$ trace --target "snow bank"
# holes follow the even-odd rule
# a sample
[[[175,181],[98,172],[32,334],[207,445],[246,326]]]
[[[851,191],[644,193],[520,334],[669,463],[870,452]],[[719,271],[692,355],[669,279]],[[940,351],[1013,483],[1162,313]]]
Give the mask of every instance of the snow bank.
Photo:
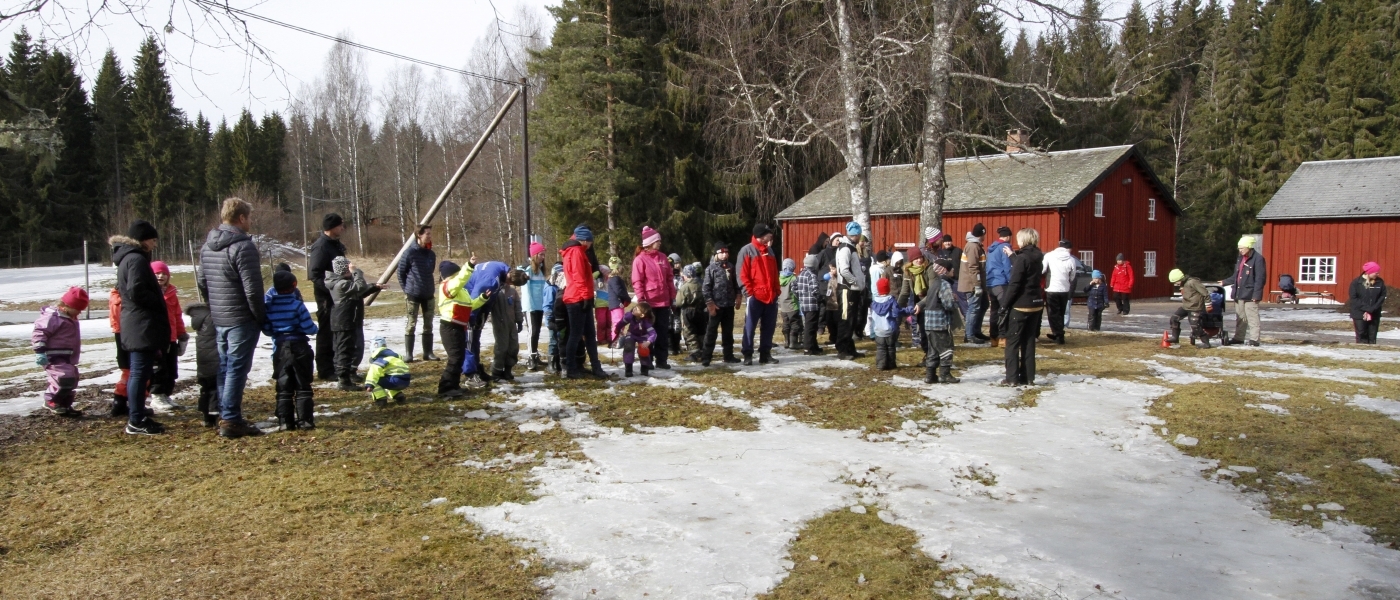
[[[80,264],[54,267],[38,267],[14,269],[0,269],[0,304],[7,303],[41,302],[56,300],[70,287],[76,285],[81,286],[84,282],[84,266]],[[116,271],[114,267],[106,267],[92,263],[88,268],[93,289],[109,287],[116,279]]]
[[[1297,308],[1268,308],[1260,311],[1260,321],[1265,322],[1309,322],[1316,323],[1339,322],[1352,322],[1349,313],[1341,312],[1328,308],[1311,309]]]
[[[1040,396],[1037,407],[1012,411],[991,407],[995,417],[963,422],[955,431],[893,443],[864,441],[854,432],[817,429],[776,415],[764,406],[747,410],[760,421],[759,431],[662,431],[632,435],[614,429],[578,440],[587,461],[552,458],[532,470],[537,502],[456,509],[489,532],[517,538],[562,568],[549,580],[554,598],[642,597],[746,598],[773,588],[791,567],[785,550],[805,520],[859,503],[874,503],[884,519],[916,530],[927,553],[1002,579],[1026,596],[1085,597],[1105,592],[1130,598],[1361,598],[1360,590],[1400,595],[1400,554],[1365,542],[1353,529],[1334,527],[1320,531],[1272,520],[1232,486],[1201,478],[1215,464],[1185,456],[1156,435],[1146,403],[1168,391],[1162,387],[1105,380],[1073,381],[1065,377]],[[981,383],[964,383],[969,398],[996,390]]]

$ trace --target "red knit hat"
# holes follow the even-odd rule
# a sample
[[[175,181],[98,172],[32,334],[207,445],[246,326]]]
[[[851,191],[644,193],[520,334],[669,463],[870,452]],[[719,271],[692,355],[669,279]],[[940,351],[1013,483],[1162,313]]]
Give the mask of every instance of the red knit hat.
[[[889,295],[890,285],[889,279],[885,278],[879,278],[876,283],[876,290],[879,295]]]
[[[61,302],[66,306],[80,312],[85,310],[89,304],[89,296],[87,291],[83,287],[73,286],[62,296]]]
[[[172,274],[167,264],[162,261],[153,261],[151,265],[153,272],[157,274],[163,273],[167,275]]]

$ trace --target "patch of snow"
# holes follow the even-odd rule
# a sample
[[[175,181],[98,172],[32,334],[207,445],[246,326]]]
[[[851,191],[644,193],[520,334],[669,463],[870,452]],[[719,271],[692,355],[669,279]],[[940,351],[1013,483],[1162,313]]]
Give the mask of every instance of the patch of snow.
[[[490,419],[491,415],[486,411],[482,409],[479,409],[468,412],[463,415],[463,419],[482,420]]]
[[[464,466],[484,470],[490,470],[504,468],[510,468],[516,465],[532,462],[537,459],[536,453],[521,454],[509,453],[500,457],[483,461],[470,459],[458,464]]]
[[[1381,474],[1389,476],[1395,474],[1397,467],[1388,463],[1381,459],[1377,458],[1364,458],[1356,461],[1370,467]]]
[[[1393,400],[1378,398],[1373,398],[1363,395],[1356,395],[1347,400],[1348,405],[1379,413],[1388,417],[1394,420],[1400,420],[1400,402]]]
[[[51,267],[39,267],[8,269],[0,269],[0,304],[54,301],[63,295],[70,286],[84,286],[84,264]],[[106,291],[116,279],[116,268],[91,263],[87,267],[90,278],[91,290],[104,290],[101,295],[105,298]]]
[[[1193,447],[1197,445],[1199,441],[1197,438],[1184,435],[1179,433],[1173,441],[1176,444],[1182,446]]]
[[[1375,362],[1400,362],[1400,351],[1386,349],[1378,346],[1372,349],[1344,348],[1309,344],[1266,344],[1258,347],[1236,346],[1228,346],[1228,350],[1247,350],[1257,352],[1266,352],[1283,355],[1312,357],[1346,361]],[[1349,337],[1355,335],[1351,332],[1323,330],[1318,333],[1343,335]],[[1393,339],[1400,339],[1400,335],[1396,335]],[[1400,329],[1394,333],[1400,334]]]
[[[1150,360],[1141,360],[1137,361],[1145,364],[1154,375],[1168,383],[1177,384],[1212,383],[1216,381],[1198,374],[1187,372],[1177,368],[1164,365],[1156,361]]]
[[[856,504],[858,505],[853,505],[849,508],[850,512],[858,514],[867,514],[867,510],[865,506]]]
[[[1265,411],[1276,415],[1285,416],[1292,414],[1287,408],[1271,404],[1252,404],[1245,404],[1246,407]]]
[[[1400,555],[1359,538],[1339,545],[1335,536],[1357,536],[1357,529],[1340,526],[1322,531],[1272,520],[1234,486],[1201,481],[1204,461],[1185,456],[1144,427],[1148,402],[1169,392],[1161,387],[1109,380],[1066,381],[1058,380],[1040,396],[1037,406],[968,422],[942,436],[897,444],[867,442],[855,432],[820,429],[776,416],[767,405],[748,409],[759,422],[759,431],[672,431],[642,434],[603,429],[577,440],[586,460],[548,458],[530,471],[538,501],[456,509],[487,532],[515,538],[563,567],[545,582],[554,597],[671,597],[748,598],[772,588],[788,574],[787,547],[805,521],[832,511],[872,505],[920,535],[920,549],[949,563],[1000,578],[1025,597],[1053,590],[1064,597],[1085,597],[1107,588],[1132,598],[1336,598],[1365,581],[1400,582]],[[998,479],[993,489],[956,476],[969,465],[985,465]]]
[[[1297,473],[1290,473],[1278,472],[1277,475],[1282,478],[1292,483],[1299,485],[1311,485],[1315,483],[1312,479],[1304,475]]]
[[[554,428],[557,423],[552,420],[545,420],[541,421],[534,421],[523,423],[518,426],[519,430],[523,433],[542,433]]]
[[[1265,399],[1276,400],[1286,400],[1290,398],[1290,395],[1271,391],[1245,390],[1241,390],[1242,392],[1254,395],[1259,396]]]
[[[1334,502],[1327,502],[1329,503],[1318,504],[1316,507],[1318,510],[1329,511],[1343,511],[1346,509],[1341,505]]]
[[[427,507],[436,506],[447,503],[447,498],[443,497],[438,497],[422,504],[422,506]]]
[[[1232,471],[1239,473],[1257,473],[1257,468],[1249,466],[1230,465],[1227,468]]]
[[[1260,310],[1260,322],[1307,322],[1318,323],[1351,322],[1350,314],[1332,309],[1275,308]]]

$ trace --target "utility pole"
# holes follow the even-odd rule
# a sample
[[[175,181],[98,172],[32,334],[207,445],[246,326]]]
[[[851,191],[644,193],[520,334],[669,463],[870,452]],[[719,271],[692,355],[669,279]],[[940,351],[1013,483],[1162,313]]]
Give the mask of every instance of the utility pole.
[[[529,246],[532,239],[531,205],[530,188],[530,162],[528,116],[529,107],[528,86],[528,79],[522,76],[520,80],[522,116],[523,191],[522,195],[524,206],[525,242],[522,246],[526,254],[525,262],[529,264]]]

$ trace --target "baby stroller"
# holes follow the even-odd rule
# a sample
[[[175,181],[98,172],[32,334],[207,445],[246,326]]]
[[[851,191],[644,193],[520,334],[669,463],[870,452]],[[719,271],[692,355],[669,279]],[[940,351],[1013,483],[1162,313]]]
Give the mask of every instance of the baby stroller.
[[[1298,303],[1298,294],[1293,277],[1289,274],[1281,274],[1279,278],[1278,285],[1280,293],[1279,303]]]
[[[1201,327],[1208,340],[1212,338],[1218,338],[1221,344],[1225,343],[1226,337],[1223,324],[1225,297],[1225,291],[1222,286],[1214,285],[1205,285],[1209,296],[1206,308],[1201,319]]]

